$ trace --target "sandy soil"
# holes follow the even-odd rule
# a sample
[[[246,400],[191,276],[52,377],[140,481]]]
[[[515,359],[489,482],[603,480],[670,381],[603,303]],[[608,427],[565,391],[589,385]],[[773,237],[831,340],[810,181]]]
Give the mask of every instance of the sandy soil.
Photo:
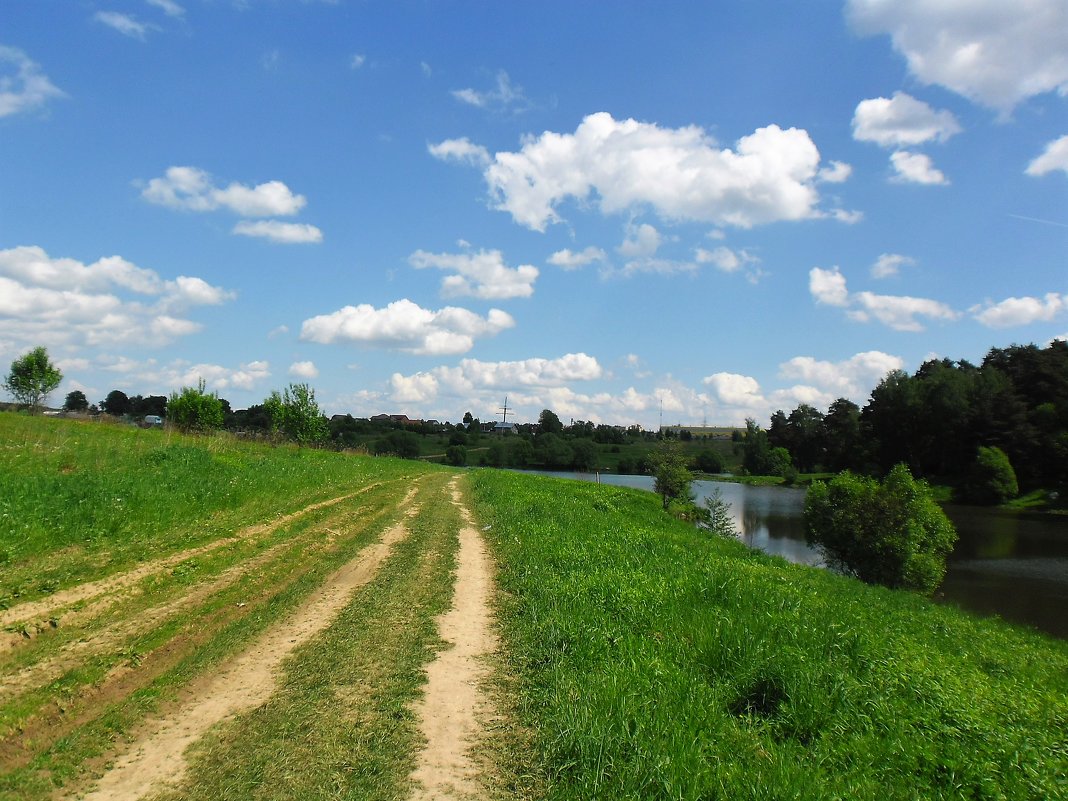
[[[355,590],[370,581],[397,543],[407,536],[407,528],[399,523],[386,532],[380,541],[363,549],[358,556],[334,573],[289,617],[273,625],[247,650],[222,666],[220,670],[187,690],[187,701],[173,713],[146,725],[129,749],[119,757],[85,798],[91,801],[132,801],[181,780],[187,768],[183,755],[187,747],[206,733],[214,725],[265,702],[276,688],[278,671],[283,660],[299,647],[330,625],[347,604]],[[414,488],[402,504],[413,513],[410,503],[414,493]]]
[[[474,756],[487,720],[494,711],[484,687],[490,671],[486,657],[496,650],[498,644],[490,606],[493,589],[493,575],[491,559],[454,480],[452,486],[453,503],[460,507],[464,525],[459,534],[459,547],[452,608],[438,619],[439,636],[450,644],[427,668],[428,679],[423,700],[414,706],[427,743],[411,776],[418,784],[411,798],[418,801],[446,799],[477,799],[486,797],[484,783],[480,781],[481,769]]]

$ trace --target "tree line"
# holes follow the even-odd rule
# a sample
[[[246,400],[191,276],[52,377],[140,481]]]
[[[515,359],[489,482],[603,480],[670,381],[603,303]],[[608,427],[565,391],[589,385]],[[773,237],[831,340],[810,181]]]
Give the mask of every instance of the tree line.
[[[786,475],[792,470],[809,472],[850,470],[865,475],[886,475],[896,464],[905,464],[914,476],[954,486],[964,499],[999,501],[1005,497],[983,497],[990,475],[997,474],[1005,486],[1001,493],[1016,494],[1007,476],[1011,473],[1019,490],[1068,489],[1068,343],[1059,340],[1042,349],[1033,344],[991,349],[980,365],[946,359],[926,361],[914,374],[893,370],[876,386],[864,408],[842,397],[832,402],[825,413],[804,403],[788,414],[777,410],[765,431],[750,419],[743,440],[744,466],[750,473]]]

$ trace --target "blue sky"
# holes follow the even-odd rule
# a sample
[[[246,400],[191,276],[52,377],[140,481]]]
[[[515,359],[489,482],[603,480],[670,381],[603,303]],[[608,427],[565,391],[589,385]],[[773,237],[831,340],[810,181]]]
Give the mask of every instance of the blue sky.
[[[248,0],[35,0],[0,7],[0,364],[43,343],[66,375],[54,403],[75,388],[97,402],[115,387],[131,394],[166,394],[200,379],[240,409],[293,382],[308,382],[328,413],[393,413],[458,422],[465,411],[492,420],[506,397],[521,421],[551,407],[560,417],[650,427],[663,423],[728,424],[845,396],[861,404],[890,369],[912,371],[931,356],[979,361],[990,348],[1068,335],[1068,1],[852,0],[848,2],[501,3]]]

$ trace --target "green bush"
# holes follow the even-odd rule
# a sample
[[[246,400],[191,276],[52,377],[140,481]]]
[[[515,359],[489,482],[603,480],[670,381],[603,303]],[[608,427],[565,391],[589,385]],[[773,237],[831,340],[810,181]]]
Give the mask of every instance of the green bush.
[[[1017,497],[1019,490],[1016,474],[1006,453],[997,447],[979,447],[976,460],[973,464],[965,490],[965,496],[968,501],[981,504],[1000,504]]]
[[[916,590],[929,595],[940,584],[945,572],[945,557],[952,550],[957,538],[953,525],[933,499],[927,482],[915,481],[905,464],[899,464],[892,469],[884,481],[843,472],[827,483],[816,481],[808,491],[804,509],[806,541],[820,549],[829,565],[869,583]]]
[[[215,393],[206,393],[204,380],[200,379],[197,388],[183,387],[180,392],[173,392],[167,404],[167,419],[182,431],[197,431],[202,432],[222,428],[224,415],[222,402]]]
[[[467,461],[467,453],[466,448],[462,445],[451,445],[446,450],[446,460],[450,465],[459,466],[465,465]]]

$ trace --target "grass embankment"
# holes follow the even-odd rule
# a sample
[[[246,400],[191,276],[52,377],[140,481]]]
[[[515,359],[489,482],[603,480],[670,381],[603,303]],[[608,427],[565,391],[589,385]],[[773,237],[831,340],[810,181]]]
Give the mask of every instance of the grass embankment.
[[[194,685],[222,672],[229,661],[300,606],[331,575],[402,520],[410,533],[328,629],[295,652],[280,675],[281,689],[268,704],[216,731],[177,797],[334,797],[340,787],[352,798],[404,796],[419,736],[407,705],[422,686],[422,668],[439,646],[433,617],[448,604],[457,519],[444,485],[452,474],[412,462],[350,457],[140,431],[0,415],[0,498],[7,504],[0,544],[8,556],[0,571],[14,620],[22,607],[48,605],[83,580],[104,579],[100,593],[72,603],[57,603],[52,625],[26,632],[11,624],[0,640],[0,798],[25,801],[58,797],[57,787],[82,788],[145,719],[168,714]],[[108,589],[108,583],[133,569],[137,580]],[[309,505],[349,495],[344,501],[308,509]],[[204,549],[185,558],[189,546]]]
[[[1065,798],[1068,789],[1068,645],[994,621],[978,619],[912,595],[867,586],[820,570],[795,566],[665,519],[652,495],[616,488],[481,470],[473,476],[478,511],[498,556],[505,644],[520,693],[520,718],[532,740],[527,785],[550,799],[764,799]]]

